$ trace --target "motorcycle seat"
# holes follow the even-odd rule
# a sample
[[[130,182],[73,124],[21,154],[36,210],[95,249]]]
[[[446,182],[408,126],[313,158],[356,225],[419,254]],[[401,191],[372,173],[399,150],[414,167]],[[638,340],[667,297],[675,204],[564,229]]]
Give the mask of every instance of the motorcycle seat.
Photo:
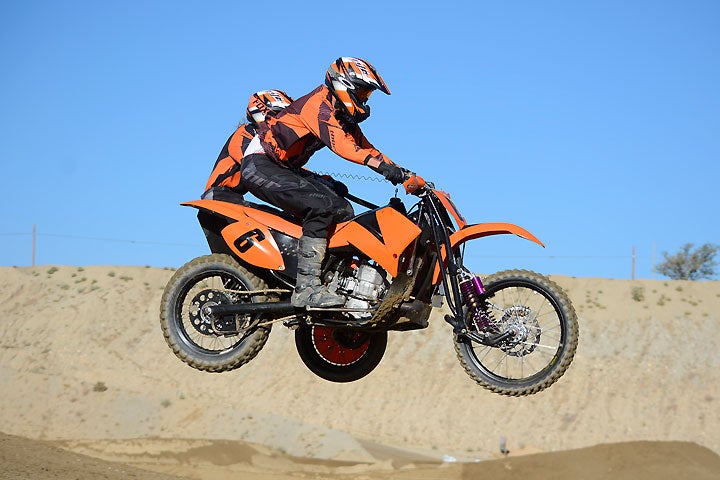
[[[225,187],[212,187],[201,196],[202,200],[214,200],[236,204],[270,213],[294,224],[300,225],[302,220],[289,213],[267,204],[262,204],[249,201],[244,198],[244,195],[236,190]]]
[[[274,207],[269,205],[252,202],[245,200],[243,204],[244,206],[266,212],[272,214],[297,225],[302,225],[302,219],[296,217],[290,213],[286,212]]]

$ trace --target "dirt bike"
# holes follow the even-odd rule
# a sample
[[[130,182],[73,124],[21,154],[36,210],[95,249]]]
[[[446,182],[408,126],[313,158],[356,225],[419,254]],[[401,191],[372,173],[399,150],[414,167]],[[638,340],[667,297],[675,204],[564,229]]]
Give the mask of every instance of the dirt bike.
[[[319,377],[334,382],[351,382],[367,376],[380,362],[386,350],[389,331],[409,331],[428,327],[431,310],[445,301],[448,312],[443,319],[451,326],[456,354],[467,374],[482,386],[501,395],[520,396],[536,393],[555,383],[570,365],[578,342],[577,317],[568,295],[549,278],[528,270],[505,270],[482,280],[462,265],[466,242],[491,235],[513,234],[543,246],[542,242],[524,228],[508,223],[468,224],[447,194],[415,174],[406,174],[405,191],[419,199],[409,211],[396,195],[386,206],[378,206],[347,193],[347,198],[369,209],[346,222],[335,225],[329,235],[322,279],[331,291],[344,295],[348,300],[339,308],[295,308],[289,301],[296,277],[298,240],[302,232],[299,220],[271,207],[246,201],[197,200],[182,204],[198,209],[198,217],[212,254],[193,259],[175,272],[163,292],[160,319],[165,339],[176,355],[191,367],[208,372],[223,372],[238,368],[253,359],[265,345],[273,324],[280,323],[294,330],[297,353],[308,368]]]

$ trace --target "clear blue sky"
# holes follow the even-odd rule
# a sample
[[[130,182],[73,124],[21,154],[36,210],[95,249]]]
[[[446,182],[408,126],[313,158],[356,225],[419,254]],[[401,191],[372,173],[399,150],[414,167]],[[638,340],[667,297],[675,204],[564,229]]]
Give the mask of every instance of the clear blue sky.
[[[636,247],[636,278],[652,278],[651,264],[686,243],[720,243],[718,186],[720,172],[720,1],[477,1],[411,2],[371,1],[343,3],[278,1],[265,5],[234,1],[186,2],[154,1],[26,1],[0,2],[0,160],[3,196],[0,229],[0,265],[30,265],[32,225],[38,226],[36,264],[177,266],[208,251],[193,210],[178,203],[198,198],[221,146],[243,116],[249,94],[258,89],[281,88],[297,98],[322,83],[327,66],[338,56],[358,56],[369,60],[386,80],[393,95],[372,95],[372,116],[362,126],[368,138],[389,157],[447,190],[471,222],[505,221],[524,226],[546,243],[547,250],[510,235],[473,242],[467,262],[478,273],[521,267],[552,274],[630,279],[632,247]],[[308,168],[347,175],[378,175],[324,151],[312,158]],[[345,179],[352,192],[380,204],[395,193],[390,183]]]

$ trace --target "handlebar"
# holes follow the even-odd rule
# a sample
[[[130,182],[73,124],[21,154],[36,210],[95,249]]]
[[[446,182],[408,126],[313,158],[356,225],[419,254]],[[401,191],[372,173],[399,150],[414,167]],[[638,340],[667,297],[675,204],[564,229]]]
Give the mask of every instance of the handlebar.
[[[427,187],[433,188],[432,184],[428,184],[422,177],[408,170],[402,169],[405,178],[402,184],[405,190],[406,194],[420,195]],[[346,187],[342,193],[335,191],[340,195],[353,202],[364,207],[373,210],[381,207],[349,193]],[[315,174],[315,177],[329,187],[334,190],[335,181],[328,175]]]
[[[423,178],[411,172],[406,172],[406,179],[402,184],[407,194],[413,194],[418,195],[427,187],[432,188],[432,184],[428,184]],[[342,196],[357,204],[372,210],[380,208],[379,206],[368,201],[351,194],[349,192]]]

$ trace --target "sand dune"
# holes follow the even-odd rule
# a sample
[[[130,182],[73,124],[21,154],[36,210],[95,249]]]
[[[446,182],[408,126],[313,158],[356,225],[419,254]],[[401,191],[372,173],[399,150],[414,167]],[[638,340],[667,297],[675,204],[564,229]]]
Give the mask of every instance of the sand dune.
[[[633,478],[692,478],[662,476],[674,461],[680,472],[696,472],[693,478],[719,478],[717,455],[720,451],[720,321],[720,282],[627,281],[585,278],[552,277],[567,289],[579,313],[581,333],[576,360],[559,383],[535,396],[517,399],[501,397],[480,388],[467,377],[455,357],[450,332],[438,311],[427,330],[391,334],[385,359],[370,376],[350,384],[332,384],[315,377],[302,364],[294,350],[292,332],[275,327],[265,348],[251,364],[224,374],[201,373],[182,364],[165,345],[157,321],[161,291],[172,271],[152,268],[45,266],[32,268],[0,268],[0,432],[48,442],[44,447],[61,447],[94,457],[192,478],[221,478],[233,468],[254,478],[285,478],[293,472],[314,478],[346,474],[378,478],[454,478],[473,478],[480,468],[515,474],[568,460],[564,472],[571,478],[573,462],[588,454],[605,472],[633,472]],[[166,462],[189,451],[203,452],[211,444],[213,453],[228,448],[228,460],[195,461],[181,468]],[[7,462],[7,445],[30,440],[2,437],[2,463]],[[506,437],[511,457],[485,462],[499,458],[499,438]],[[233,462],[247,454],[253,461]],[[466,463],[442,463],[453,458]],[[551,478],[525,475],[521,478]]]

